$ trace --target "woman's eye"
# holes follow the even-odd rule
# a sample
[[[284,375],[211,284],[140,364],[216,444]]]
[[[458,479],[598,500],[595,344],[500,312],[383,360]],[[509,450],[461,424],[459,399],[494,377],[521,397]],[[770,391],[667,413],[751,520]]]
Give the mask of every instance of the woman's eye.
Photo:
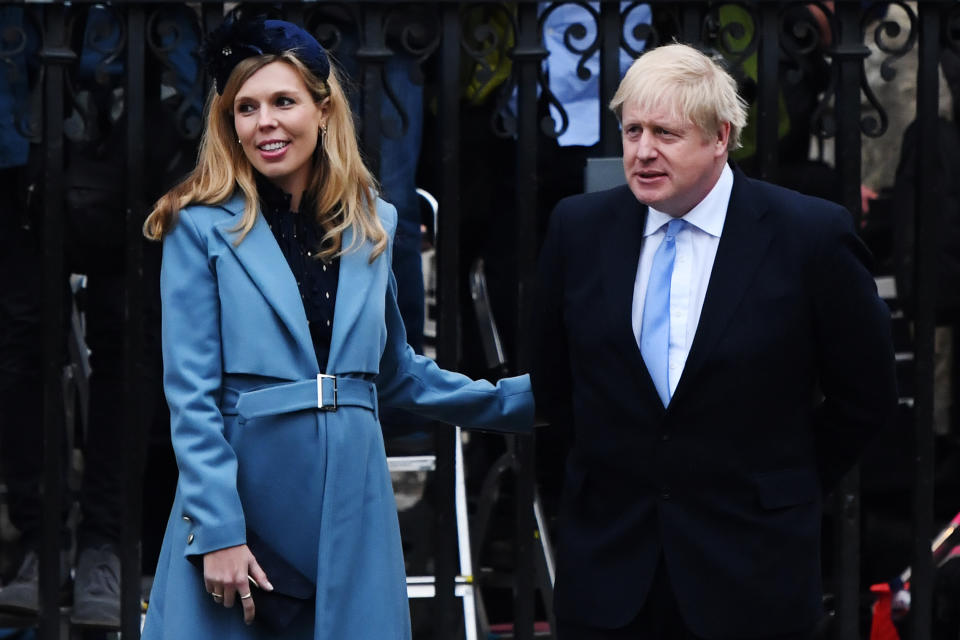
[[[277,106],[288,106],[294,104],[294,100],[292,98],[285,96],[279,96],[276,101]]]
[[[242,103],[237,105],[236,110],[237,113],[248,113],[254,110],[254,105],[247,103]]]

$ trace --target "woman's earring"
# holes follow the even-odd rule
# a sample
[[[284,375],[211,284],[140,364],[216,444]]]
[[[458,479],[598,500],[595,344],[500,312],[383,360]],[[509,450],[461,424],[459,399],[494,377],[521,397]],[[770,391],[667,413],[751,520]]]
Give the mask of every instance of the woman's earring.
[[[327,125],[323,124],[320,128],[320,144],[321,148],[325,151],[325,140],[327,132]]]

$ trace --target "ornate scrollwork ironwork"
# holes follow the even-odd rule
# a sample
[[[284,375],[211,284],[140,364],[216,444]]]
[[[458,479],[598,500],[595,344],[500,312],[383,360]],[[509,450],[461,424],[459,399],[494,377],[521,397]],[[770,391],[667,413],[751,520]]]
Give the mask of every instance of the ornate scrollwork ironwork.
[[[313,34],[324,48],[336,56],[342,52],[343,44],[347,39],[352,39],[356,42],[360,42],[361,27],[361,18],[358,6],[335,2],[336,3],[326,3],[308,12],[305,19],[305,28]],[[350,31],[350,36],[344,36],[344,30]]]
[[[578,58],[574,70],[577,78],[584,82],[589,81],[593,74],[587,65],[591,58],[599,53],[600,47],[600,15],[597,9],[586,2],[577,2],[563,3],[557,2],[551,4],[541,11],[538,21],[538,30],[544,42],[550,39],[556,39],[548,30],[552,29],[549,22],[559,9],[563,8],[569,11],[571,7],[577,7],[579,17],[566,21],[557,26],[562,30],[561,40],[565,49]],[[538,75],[538,82],[541,93],[541,98],[549,107],[546,115],[541,119],[540,126],[541,132],[548,137],[559,138],[569,129],[569,115],[560,100],[552,91],[549,84],[549,76],[541,66]],[[559,125],[551,114],[556,114],[560,120]]]
[[[875,3],[868,6],[861,17],[861,31],[867,33],[869,24],[876,22],[873,34],[873,43],[880,52],[886,55],[880,66],[880,76],[884,82],[891,82],[897,75],[896,63],[915,47],[918,35],[917,16],[912,7],[904,1],[894,0],[888,3]],[[870,85],[865,70],[861,68],[861,90],[867,102],[867,111],[860,120],[860,128],[863,134],[872,137],[878,137],[887,131],[890,117]],[[893,8],[906,19],[905,23],[890,16]],[[906,32],[903,25],[907,26]]]
[[[513,137],[517,132],[516,118],[510,107],[511,96],[516,85],[516,78],[512,70],[512,61],[509,54],[517,40],[518,24],[514,10],[506,4],[473,3],[463,7],[461,15],[461,48],[471,63],[473,72],[466,90],[466,99],[479,103],[493,94],[495,101],[490,120],[491,130],[499,137]]]
[[[151,13],[147,20],[146,39],[149,48],[164,67],[163,84],[176,95],[177,100],[165,99],[164,104],[174,110],[174,121],[180,136],[188,140],[197,139],[202,129],[203,89],[204,79],[199,67],[198,48],[202,38],[198,17],[192,10],[180,5],[164,5]]]
[[[624,8],[620,12],[621,20],[620,47],[633,58],[639,57],[644,50],[658,46],[660,42],[660,38],[655,26],[649,22],[632,19],[633,14],[648,4],[637,0]],[[640,48],[636,47],[639,42]]]
[[[757,52],[759,44],[757,12],[755,5],[739,2],[729,2],[712,6],[705,16],[703,26],[703,43],[722,56],[730,69],[742,69],[744,62]]]
[[[23,89],[24,94],[13,102],[13,122],[19,134],[33,142],[39,142],[42,136],[41,99],[41,84],[42,74],[39,69],[34,68],[35,73],[30,73],[29,58],[37,56],[41,45],[41,39],[44,33],[37,12],[27,7],[19,7],[18,23],[11,22],[4,24],[0,36],[0,67],[7,78],[7,85],[12,88],[18,86]],[[7,7],[8,12],[15,8]]]
[[[713,57],[719,59],[738,83],[739,91],[746,101],[751,104],[755,101],[757,93],[757,82],[756,73],[750,73],[748,61],[756,56],[759,47],[758,20],[755,6],[737,2],[714,5],[704,16],[702,30],[702,44]]]
[[[809,72],[807,61],[810,56],[821,56],[827,45],[834,41],[839,30],[834,14],[830,8],[818,0],[814,2],[807,1],[785,5],[779,19],[780,47],[783,53],[786,70],[784,77],[785,81],[794,84],[801,82],[804,74]]]
[[[383,20],[384,39],[397,55],[409,60],[406,68],[408,77],[402,80],[422,86],[425,80],[422,65],[439,47],[441,40],[439,17],[435,7],[432,10],[423,5],[400,5],[392,9]],[[385,73],[380,76],[385,95],[399,117],[399,127],[389,118],[383,118],[381,124],[384,135],[393,138],[400,138],[405,134],[409,126],[410,114],[405,112],[404,104],[397,92],[397,87],[392,86],[390,74]]]
[[[115,9],[108,5],[96,5],[93,9],[105,12],[109,19],[102,21],[98,20],[93,28],[87,27],[84,40],[84,48],[100,58],[94,72],[94,78],[100,85],[109,85],[112,79],[110,71],[111,67],[117,63],[120,56],[125,52],[128,36],[125,19]]]

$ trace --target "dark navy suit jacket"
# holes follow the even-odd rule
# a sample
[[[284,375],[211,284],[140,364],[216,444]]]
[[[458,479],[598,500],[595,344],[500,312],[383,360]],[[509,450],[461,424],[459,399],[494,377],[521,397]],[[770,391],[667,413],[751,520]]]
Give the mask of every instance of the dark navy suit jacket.
[[[638,349],[631,323],[633,291],[647,210],[626,187],[564,199],[555,208],[541,255],[533,384],[538,407],[553,424],[573,430],[573,446],[567,462],[559,523],[555,604],[559,617],[598,628],[618,628],[635,618],[646,598],[658,559],[662,555],[683,616],[690,629],[704,638],[769,636],[812,627],[821,615],[820,534],[822,492],[852,465],[867,439],[892,417],[897,403],[888,310],[877,295],[867,250],[855,234],[851,215],[840,206],[751,179],[738,171],[698,327],[685,368],[669,407],[664,409]]]

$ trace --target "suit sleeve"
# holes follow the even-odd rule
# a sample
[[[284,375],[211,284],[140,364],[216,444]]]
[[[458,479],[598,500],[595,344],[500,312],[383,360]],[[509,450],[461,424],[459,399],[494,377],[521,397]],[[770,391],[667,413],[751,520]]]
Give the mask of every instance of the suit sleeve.
[[[495,385],[485,380],[473,380],[466,376],[440,368],[433,360],[415,353],[407,343],[405,330],[398,307],[396,294],[397,286],[394,273],[390,269],[385,306],[385,318],[387,329],[387,340],[380,364],[380,372],[376,380],[379,400],[382,405],[404,409],[428,418],[468,428],[505,432],[525,433],[530,431],[533,424],[534,404],[529,375],[501,379]],[[392,247],[385,257],[388,265],[392,263]]]
[[[840,209],[819,234],[823,241],[814,268],[814,310],[818,366],[823,400],[816,414],[816,440],[821,479],[825,489],[830,489],[853,465],[871,437],[892,423],[896,415],[897,392],[889,310],[879,297],[870,269],[871,255],[855,232],[848,212]]]
[[[552,214],[547,234],[540,253],[534,315],[534,345],[532,383],[537,402],[538,417],[549,422],[552,427],[561,431],[555,435],[569,437],[572,432],[572,385],[568,344],[563,311],[564,289],[563,213],[562,202]]]
[[[245,521],[236,486],[237,462],[234,451],[224,436],[224,420],[218,406],[222,375],[219,295],[214,269],[209,260],[205,241],[186,209],[181,213],[179,222],[165,239],[161,271],[162,343],[165,394],[170,408],[172,441],[179,469],[179,490],[183,505],[183,515],[191,520],[191,531],[184,554],[190,556],[245,543]]]

